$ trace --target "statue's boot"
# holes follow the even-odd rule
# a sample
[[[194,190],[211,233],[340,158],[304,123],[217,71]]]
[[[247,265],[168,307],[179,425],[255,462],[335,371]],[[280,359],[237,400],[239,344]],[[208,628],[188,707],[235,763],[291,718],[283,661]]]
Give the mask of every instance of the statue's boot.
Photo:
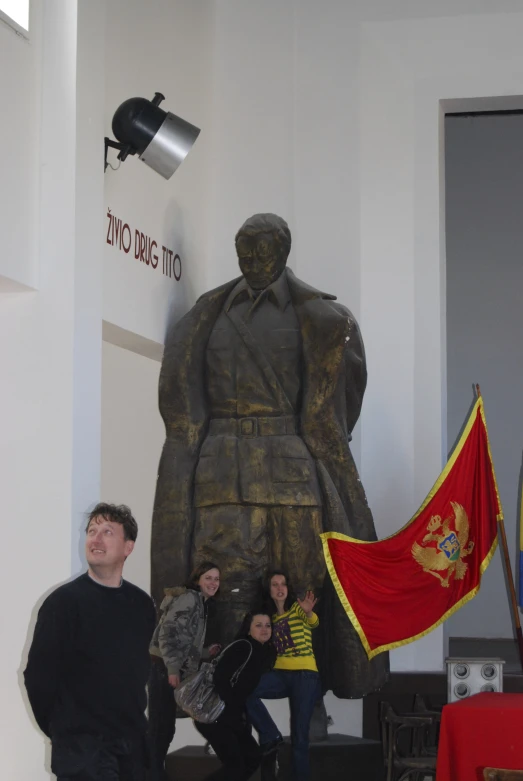
[[[328,739],[328,726],[329,718],[326,711],[323,697],[320,697],[315,704],[309,730],[309,742],[320,742]]]
[[[260,775],[261,781],[276,781],[280,778],[278,758],[277,752],[273,752],[272,754],[262,757],[262,760],[260,768]]]

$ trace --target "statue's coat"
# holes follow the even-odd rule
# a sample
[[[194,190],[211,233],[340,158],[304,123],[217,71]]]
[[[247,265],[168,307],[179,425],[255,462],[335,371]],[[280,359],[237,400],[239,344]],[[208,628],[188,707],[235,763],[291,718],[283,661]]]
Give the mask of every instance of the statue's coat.
[[[374,524],[349,446],[351,432],[359,416],[366,383],[365,356],[359,328],[352,314],[332,296],[311,288],[286,268],[289,290],[301,330],[304,368],[302,409],[299,413],[299,431],[315,461],[323,497],[324,531],[335,531],[363,540],[376,541]],[[212,329],[230,292],[241,278],[237,278],[201,296],[190,312],[172,326],[167,337],[160,378],[160,410],[166,426],[166,440],[160,462],[152,528],[152,590],[156,599],[161,599],[163,587],[183,584],[189,576],[194,510],[192,503],[194,477],[201,445],[206,435],[210,416],[205,389],[205,352]],[[332,689],[338,697],[356,698],[383,685],[388,671],[388,656],[384,653],[370,662],[327,576],[322,598],[322,651],[318,660],[324,689]]]

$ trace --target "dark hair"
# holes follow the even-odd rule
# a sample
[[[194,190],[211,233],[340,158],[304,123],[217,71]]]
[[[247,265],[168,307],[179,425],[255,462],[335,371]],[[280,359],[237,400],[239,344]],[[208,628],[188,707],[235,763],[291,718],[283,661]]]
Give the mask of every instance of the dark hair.
[[[194,568],[191,574],[187,583],[187,587],[193,589],[198,586],[198,582],[201,576],[207,572],[212,569],[217,569],[221,573],[220,567],[215,563],[209,560],[207,560],[202,562]]]
[[[271,637],[265,645],[268,649],[268,655],[266,659],[267,670],[272,669],[276,661],[277,656],[277,652],[273,642],[272,632],[273,628],[272,616],[265,604],[250,610],[244,617],[240,630],[235,638],[236,640],[249,638],[249,631],[254,617],[258,615],[263,615],[269,618],[271,625]]]
[[[237,639],[248,637],[251,624],[254,617],[258,615],[264,615],[270,618],[272,629],[272,619],[271,614],[265,605],[260,605],[254,609],[249,610],[245,615],[242,621],[239,632],[238,631]]]
[[[285,571],[277,569],[272,569],[267,572],[264,578],[263,587],[265,602],[270,609],[272,614],[278,611],[275,603],[271,596],[271,590],[270,592],[272,578],[277,575],[284,577],[288,592],[288,594],[284,604],[284,611],[288,610],[296,600],[295,596],[290,583],[288,575]]]
[[[259,213],[252,216],[246,220],[237,233],[235,237],[235,245],[241,235],[253,237],[260,233],[270,233],[277,241],[285,258],[289,255],[291,247],[291,235],[289,227],[286,221],[277,215],[270,213]]]
[[[98,518],[101,518],[109,522],[117,523],[123,526],[124,539],[134,541],[137,539],[138,527],[136,522],[129,507],[125,505],[118,505],[101,502],[100,501],[88,515],[86,530],[87,532],[92,521]]]

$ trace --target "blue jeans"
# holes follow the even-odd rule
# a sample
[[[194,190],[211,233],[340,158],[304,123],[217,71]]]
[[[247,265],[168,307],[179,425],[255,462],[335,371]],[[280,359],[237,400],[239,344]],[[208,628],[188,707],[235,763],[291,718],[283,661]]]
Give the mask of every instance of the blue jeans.
[[[321,694],[320,680],[317,672],[305,670],[274,670],[263,675],[255,690],[246,701],[246,707],[248,718],[259,734],[260,745],[277,739],[281,735],[261,699],[273,699],[288,698],[290,706],[291,738],[294,775],[298,781],[308,781],[310,777],[309,758],[309,728],[314,706]]]

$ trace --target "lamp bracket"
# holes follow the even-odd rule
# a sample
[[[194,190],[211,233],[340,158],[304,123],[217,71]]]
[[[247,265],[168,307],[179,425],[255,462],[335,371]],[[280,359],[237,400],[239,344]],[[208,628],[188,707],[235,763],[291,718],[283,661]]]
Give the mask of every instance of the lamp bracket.
[[[124,161],[129,154],[135,154],[135,152],[129,144],[124,144],[113,140],[108,137],[104,137],[104,173],[109,165],[107,158],[109,148],[113,148],[119,150],[118,159]]]

